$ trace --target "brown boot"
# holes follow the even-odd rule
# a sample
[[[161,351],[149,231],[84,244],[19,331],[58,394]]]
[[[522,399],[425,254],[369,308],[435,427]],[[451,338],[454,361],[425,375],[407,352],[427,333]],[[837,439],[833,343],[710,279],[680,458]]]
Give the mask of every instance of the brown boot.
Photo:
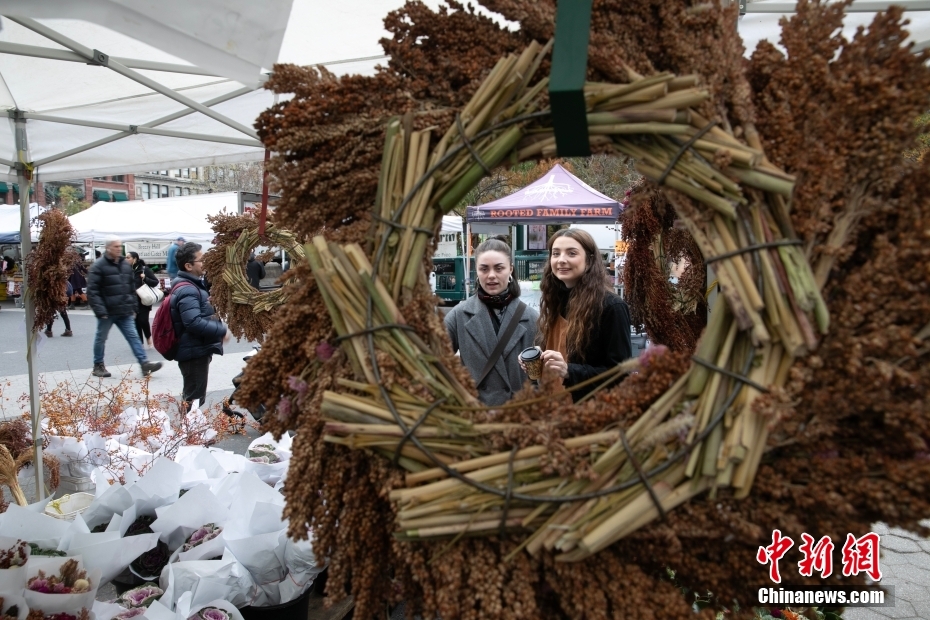
[[[53,333],[51,329],[48,329],[44,332],[46,336],[50,338],[53,337]]]
[[[71,330],[67,330],[61,335],[64,337],[71,337],[73,336],[73,332]]]

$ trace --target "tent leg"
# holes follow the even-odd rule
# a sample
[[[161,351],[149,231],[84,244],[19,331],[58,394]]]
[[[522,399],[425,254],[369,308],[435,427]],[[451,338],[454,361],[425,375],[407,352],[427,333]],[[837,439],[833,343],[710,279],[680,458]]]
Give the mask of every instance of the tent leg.
[[[465,287],[466,297],[470,296],[472,288],[470,280],[470,262],[472,249],[471,238],[471,231],[470,224],[466,224],[466,242],[465,265]]]
[[[34,447],[34,467],[35,468],[37,501],[45,497],[40,403],[40,395],[37,372],[35,367],[36,355],[35,304],[31,295],[27,271],[24,268],[23,289],[26,328],[27,362],[29,381],[29,397]],[[21,230],[21,253],[24,266],[32,248],[29,201],[29,192],[31,180],[26,177],[25,169],[20,165],[18,176],[20,192]]]

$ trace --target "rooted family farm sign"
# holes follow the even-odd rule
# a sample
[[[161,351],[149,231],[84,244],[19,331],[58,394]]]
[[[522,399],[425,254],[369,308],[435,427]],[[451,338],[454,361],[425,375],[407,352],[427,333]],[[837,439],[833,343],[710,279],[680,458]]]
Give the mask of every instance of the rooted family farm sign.
[[[547,174],[526,188],[493,202],[478,206],[467,206],[466,217],[468,222],[529,223],[565,223],[581,221],[592,223],[610,223],[618,220],[620,206],[618,202],[590,187],[564,169],[561,165],[555,165]]]

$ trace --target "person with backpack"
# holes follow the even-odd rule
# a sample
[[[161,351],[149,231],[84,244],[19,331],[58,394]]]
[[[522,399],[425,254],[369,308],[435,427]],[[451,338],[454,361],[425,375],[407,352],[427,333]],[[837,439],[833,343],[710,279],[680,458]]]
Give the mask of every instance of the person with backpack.
[[[230,335],[225,325],[215,317],[216,312],[209,300],[209,294],[201,278],[204,274],[202,246],[188,241],[177,250],[178,276],[171,282],[171,293],[164,303],[170,313],[172,333],[167,335],[159,330],[161,307],[155,318],[155,347],[168,358],[176,360],[183,378],[182,399],[187,404],[188,412],[196,399],[202,406],[206,397],[209,367],[214,354],[223,355],[223,344],[229,341]],[[173,350],[161,351],[172,334],[176,342],[171,343]]]
[[[111,377],[104,364],[105,345],[111,326],[116,325],[127,341],[141,366],[143,375],[147,376],[161,368],[162,363],[149,361],[135,329],[134,319],[138,302],[136,291],[137,285],[131,267],[122,254],[122,244],[119,238],[111,237],[107,240],[104,255],[95,261],[89,270],[87,286],[89,303],[98,321],[93,350],[94,356],[93,377]]]

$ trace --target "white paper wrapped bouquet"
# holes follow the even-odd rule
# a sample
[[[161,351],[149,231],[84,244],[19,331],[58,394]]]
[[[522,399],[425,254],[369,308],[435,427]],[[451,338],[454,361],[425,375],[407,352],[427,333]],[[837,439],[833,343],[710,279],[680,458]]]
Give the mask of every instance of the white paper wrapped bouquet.
[[[173,459],[157,458],[142,477],[128,484],[113,483],[108,471],[98,467],[90,474],[97,484],[94,502],[70,523],[43,514],[45,502],[24,507],[14,506],[0,516],[0,531],[13,537],[0,540],[0,546],[7,544],[10,569],[0,569],[0,596],[13,597],[23,605],[40,604],[51,614],[84,610],[99,620],[140,617],[158,620],[217,620],[242,618],[236,608],[273,606],[295,601],[307,591],[324,567],[314,554],[310,540],[295,542],[286,537],[287,523],[282,517],[284,501],[280,491],[290,456],[290,438],[277,442],[269,434],[254,441],[247,456],[200,446],[184,446],[177,449]],[[93,601],[99,585],[115,580],[129,588],[114,601]],[[30,546],[21,546],[20,541],[66,557],[37,557]],[[67,595],[70,607],[51,604],[65,601]],[[30,579],[37,590],[28,591]]]

